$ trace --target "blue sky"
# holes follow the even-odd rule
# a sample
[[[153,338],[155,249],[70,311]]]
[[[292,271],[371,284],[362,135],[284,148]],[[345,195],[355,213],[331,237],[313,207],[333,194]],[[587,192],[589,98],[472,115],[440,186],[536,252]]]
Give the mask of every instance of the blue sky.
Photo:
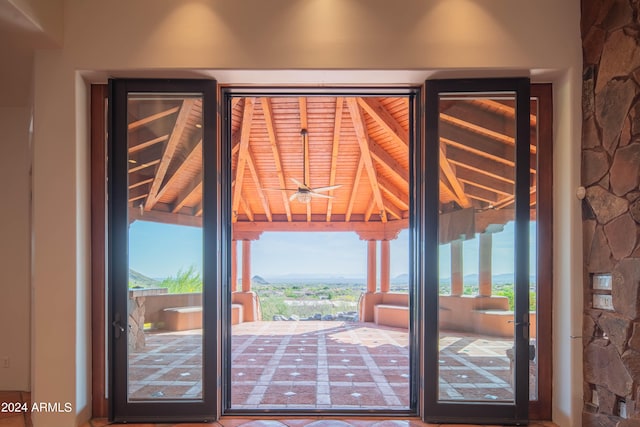
[[[266,278],[285,275],[318,274],[364,277],[366,273],[366,242],[360,240],[356,233],[280,233],[262,233],[260,240],[252,242],[252,275],[260,275]],[[202,228],[162,224],[136,220],[130,227],[130,268],[153,278],[163,278],[194,265],[199,271],[202,267]],[[503,232],[493,235],[493,274],[511,273],[513,269],[513,223],[508,223]],[[408,233],[405,229],[397,239],[391,242],[391,276],[394,277],[408,272],[409,258],[409,242]],[[463,243],[464,275],[477,273],[477,238]],[[450,245],[442,245],[440,252],[440,264],[441,278],[449,277]],[[241,247],[237,254],[241,257]],[[532,231],[536,223],[532,223]]]

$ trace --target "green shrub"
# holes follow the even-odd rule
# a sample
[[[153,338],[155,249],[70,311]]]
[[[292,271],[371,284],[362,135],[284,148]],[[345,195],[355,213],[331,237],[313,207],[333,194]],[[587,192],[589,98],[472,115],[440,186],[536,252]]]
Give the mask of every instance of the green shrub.
[[[203,286],[202,279],[200,273],[196,270],[195,266],[191,266],[186,270],[179,269],[175,276],[170,276],[162,281],[159,286],[167,288],[169,293],[175,294],[180,293],[191,293],[202,292]]]

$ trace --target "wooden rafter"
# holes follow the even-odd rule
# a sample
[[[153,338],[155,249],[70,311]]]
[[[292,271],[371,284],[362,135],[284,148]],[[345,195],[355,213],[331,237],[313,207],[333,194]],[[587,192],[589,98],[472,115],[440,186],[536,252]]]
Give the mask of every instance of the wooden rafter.
[[[166,145],[160,162],[157,168],[144,208],[146,211],[150,211],[156,203],[158,199],[158,192],[163,181],[174,154],[179,143],[196,100],[187,98],[183,102],[177,117],[169,139]]]
[[[447,179],[449,186],[452,190],[456,198],[457,203],[463,208],[467,208],[471,206],[471,203],[468,199],[465,193],[463,186],[458,179],[452,166],[449,162],[441,144],[440,149],[440,157],[439,162],[441,171]]]
[[[166,141],[169,139],[169,135],[163,135],[143,142],[136,145],[128,148],[129,155],[130,154],[140,151],[158,143]]]
[[[503,176],[490,169],[484,168],[478,165],[472,165],[456,160],[449,158],[449,162],[454,165],[458,168],[465,168],[476,173],[485,175],[492,178],[508,183],[514,184],[515,183],[514,179]]]
[[[485,99],[473,99],[472,102],[479,104],[485,107],[489,107],[494,110],[500,112],[506,116],[510,118],[515,118],[515,108],[498,101],[484,98]],[[537,117],[533,112],[530,116],[530,122],[534,127],[537,123]]]
[[[374,210],[375,209],[377,204],[376,200],[372,197],[366,210],[364,220],[365,222],[369,222]]]
[[[377,175],[372,160],[370,148],[370,140],[366,129],[366,125],[356,98],[346,98],[360,149],[365,169],[368,175],[373,194],[374,199],[381,217],[382,222],[387,222],[387,218],[382,196],[377,179]]]
[[[161,160],[157,159],[155,160],[143,163],[139,165],[129,168],[128,171],[129,173],[133,173],[147,168],[159,164]]]
[[[395,207],[394,205],[388,203],[384,205],[387,212],[397,219],[402,219],[403,215],[401,210]]]
[[[408,133],[395,119],[381,103],[377,99],[366,97],[359,97],[357,100],[360,107],[370,115],[388,134],[396,142],[399,147],[403,148],[405,152],[408,152],[409,145],[408,144],[409,138]]]
[[[241,195],[240,200],[240,205],[246,216],[248,217],[249,221],[254,221],[254,216],[250,206],[245,197]]]
[[[465,152],[474,154],[478,158],[483,158],[512,168],[515,167],[515,154],[512,147],[510,151],[513,155],[496,154],[492,152],[470,145],[467,139],[464,143],[446,138],[441,138],[441,142],[445,143],[447,146],[454,147]],[[530,157],[530,173],[535,174],[536,172],[536,166],[535,157]]]
[[[392,157],[381,147],[374,141],[369,139],[369,150],[373,159],[386,170],[408,185],[409,175],[408,171],[397,161]]]
[[[364,162],[362,156],[360,158],[354,179],[352,187],[352,191],[349,200],[345,216],[345,221],[348,222],[350,221],[353,210],[354,204],[357,196],[358,188],[359,183],[364,169]]]
[[[144,180],[143,180],[129,185],[129,190],[136,188],[143,185],[151,183],[153,180],[153,178],[149,178]]]
[[[263,207],[264,212],[267,217],[268,221],[272,221],[272,216],[270,207],[267,198],[264,193],[263,188],[259,174],[255,165],[255,162],[250,147],[247,151],[247,165],[256,186],[256,192],[260,200]]]
[[[343,112],[344,104],[344,97],[337,97],[336,102],[335,118],[333,132],[332,150],[330,172],[329,186],[335,185],[336,173],[338,165],[338,153]],[[333,205],[333,199],[328,199],[326,219],[328,223],[331,221],[331,217]],[[327,194],[332,195],[333,191],[332,191]]]
[[[263,97],[261,101],[266,126],[269,137],[269,142],[272,150],[274,163],[275,163],[276,173],[278,177],[280,188],[286,188],[287,184],[285,180],[283,168],[276,135],[271,102],[269,98]],[[292,221],[292,217],[290,203],[286,191],[282,190],[281,195],[285,211],[288,221]]]
[[[500,200],[491,206],[495,209],[501,209],[506,207],[515,203],[515,194],[513,194]],[[532,195],[536,193],[536,186],[532,186],[531,185],[529,194]]]
[[[181,107],[174,107],[169,109],[153,114],[128,124],[128,130],[131,131],[148,124],[154,121],[167,116],[175,113],[179,111]]]
[[[380,187],[387,195],[389,200],[396,206],[404,210],[408,210],[408,198],[409,200],[408,194],[406,194],[396,186],[389,180],[383,176],[379,176],[378,179]]]
[[[192,197],[192,195],[199,193],[202,194],[203,176],[202,170],[179,194],[173,207],[172,212],[175,213],[179,212],[185,205],[187,200]]]
[[[242,193],[245,170],[249,145],[249,140],[253,119],[255,99],[253,98],[245,98],[242,123],[240,137],[239,150],[239,154],[235,177],[234,181],[235,183],[233,191],[232,204],[232,220],[233,222],[237,221],[238,208],[242,200]]]
[[[502,189],[496,188],[496,185],[490,186],[485,184],[477,180],[459,178],[460,182],[474,186],[489,191],[505,196],[513,194],[513,192],[509,192]]]
[[[164,185],[160,189],[157,194],[156,198],[160,199],[168,189],[173,187],[186,172],[197,157],[200,157],[202,154],[202,140],[200,140],[194,146],[182,163],[181,163],[173,174],[165,180]]]

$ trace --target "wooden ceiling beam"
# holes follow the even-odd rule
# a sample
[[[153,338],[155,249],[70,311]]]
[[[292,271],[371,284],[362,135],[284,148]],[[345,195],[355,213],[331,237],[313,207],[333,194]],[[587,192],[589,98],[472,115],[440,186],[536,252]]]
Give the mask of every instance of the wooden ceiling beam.
[[[512,106],[495,100],[483,98],[473,99],[472,101],[485,107],[488,107],[497,111],[498,111],[507,117],[515,119],[515,108]],[[537,125],[537,116],[531,112],[530,117],[530,122],[533,126]]]
[[[134,146],[128,148],[128,153],[130,154],[135,153],[156,144],[162,142],[166,141],[169,139],[169,135],[164,135],[159,137],[158,137],[145,141]]]
[[[233,232],[249,232],[253,231],[270,232],[352,232],[360,233],[363,232],[378,233],[382,236],[386,235],[397,234],[400,230],[408,228],[409,224],[408,218],[395,221],[391,221],[384,223],[379,221],[361,222],[311,222],[303,221],[291,222],[285,221],[265,223],[253,223],[244,221],[235,223],[233,227]]]
[[[173,159],[177,147],[181,139],[183,132],[187,125],[188,120],[196,100],[188,98],[184,99],[169,139],[166,145],[160,162],[156,170],[155,176],[150,188],[149,195],[145,203],[144,209],[149,212],[156,203],[158,199],[158,193],[172,159]]]
[[[147,168],[159,164],[161,160],[157,159],[155,160],[143,163],[137,166],[132,167],[128,169],[128,173],[133,173]]]
[[[365,122],[359,105],[355,98],[346,98],[347,104],[349,108],[356,135],[359,145],[365,169],[368,175],[373,194],[374,199],[381,217],[382,222],[387,222],[387,218],[381,193],[377,179],[376,171],[374,166],[370,149],[370,139],[368,135]]]
[[[268,135],[269,135],[269,142],[272,150],[276,171],[278,177],[280,188],[287,188],[287,184],[284,175],[281,157],[278,146],[278,142],[275,130],[274,118],[270,99],[264,96],[261,100],[262,108]],[[292,216],[289,198],[287,195],[286,191],[282,190],[281,195],[285,212],[289,221],[292,221]]]
[[[347,207],[345,215],[345,221],[348,222],[351,220],[351,217],[355,203],[356,198],[358,193],[358,187],[364,168],[364,162],[361,155],[360,157],[353,183],[352,190]]]
[[[192,149],[182,163],[178,167],[172,175],[166,179],[164,185],[160,189],[157,194],[156,198],[160,200],[166,191],[173,186],[178,182],[180,177],[184,176],[187,170],[190,166],[197,158],[202,156],[202,138]],[[199,165],[200,169],[203,165]]]
[[[508,196],[514,193],[510,192],[494,187],[496,186],[490,186],[485,184],[480,181],[461,178],[459,178],[460,182],[466,185],[467,184],[488,191],[504,196]]]
[[[396,186],[389,180],[383,176],[379,176],[378,179],[380,187],[387,195],[390,201],[396,206],[403,210],[408,210],[409,207],[408,202],[409,199],[408,194],[405,193]]]
[[[149,178],[135,183],[128,186],[129,190],[136,188],[143,185],[151,183],[153,180],[153,178]]]
[[[249,143],[254,111],[255,98],[246,97],[244,106],[243,115],[241,123],[241,128],[238,160],[234,182],[235,182],[232,199],[232,220],[233,222],[237,221],[238,209],[242,200],[242,193],[245,170],[247,159],[247,154],[249,147]]]
[[[370,201],[366,211],[365,212],[365,216],[364,218],[365,222],[369,222],[375,208],[376,208],[377,204],[377,203],[374,197],[372,197]],[[384,210],[384,206],[383,204],[383,208]]]
[[[264,210],[266,216],[268,221],[272,221],[272,216],[270,207],[266,196],[264,193],[263,188],[259,174],[255,165],[255,162],[250,147],[247,152],[247,165],[252,176],[254,182],[256,186],[256,192],[260,200]]]
[[[185,205],[187,200],[192,197],[192,195],[199,192],[202,197],[203,174],[201,169],[199,174],[179,193],[173,206],[172,212],[175,213],[179,212]]]
[[[397,121],[381,103],[377,98],[365,97],[359,97],[357,100],[360,107],[370,115],[378,125],[382,127],[398,146],[408,153],[409,145],[409,137],[408,133]]]
[[[506,183],[513,184],[516,182],[512,179],[506,178],[507,177],[492,172],[492,170],[482,168],[480,165],[475,164],[471,164],[465,163],[456,159],[449,157],[449,162],[454,165],[458,168],[464,168],[479,174],[481,174],[494,179],[499,180]]]
[[[131,131],[143,126],[154,121],[164,117],[168,116],[177,112],[182,108],[177,106],[151,115],[130,123],[128,125],[128,130]],[[192,99],[188,101],[193,101]],[[184,100],[187,101],[187,99]]]
[[[254,221],[254,215],[248,202],[246,198],[241,196],[240,203],[240,205],[245,214],[250,221]],[[233,216],[236,217],[236,222],[237,220],[237,214]]]
[[[344,97],[336,97],[336,103],[335,116],[333,132],[332,150],[330,172],[329,186],[335,185],[336,173],[337,171],[340,136],[342,125],[342,120],[344,105]],[[331,217],[333,206],[333,199],[328,199],[326,218],[327,222],[331,221]],[[328,195],[333,195],[333,190],[328,193]]]
[[[393,174],[399,179],[408,184],[409,176],[408,170],[403,167],[399,162],[394,159],[381,147],[373,140],[369,139],[369,148],[372,158],[379,164],[388,171]]]
[[[401,210],[396,207],[396,206],[386,202],[385,207],[386,211],[398,220],[402,219],[403,218],[403,214]]]
[[[454,168],[449,162],[445,153],[441,145],[439,146],[440,158],[439,160],[440,170],[446,178],[451,189],[452,190],[458,204],[463,208],[471,207],[471,203],[466,196],[463,185],[457,178]]]

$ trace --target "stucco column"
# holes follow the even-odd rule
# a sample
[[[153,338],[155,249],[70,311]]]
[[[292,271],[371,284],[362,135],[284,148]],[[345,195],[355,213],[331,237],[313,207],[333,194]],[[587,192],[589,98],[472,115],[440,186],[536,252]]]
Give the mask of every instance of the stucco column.
[[[463,294],[463,247],[462,240],[456,240],[451,242],[450,248],[451,262],[451,295],[458,296]]]
[[[242,243],[242,292],[251,292],[251,240],[243,240]]]
[[[479,296],[491,296],[492,292],[492,233],[480,233],[479,238]]]
[[[372,293],[376,291],[376,269],[377,271],[376,262],[376,248],[377,240],[367,240],[368,247],[367,256],[367,292]]]
[[[381,264],[380,269],[380,287],[381,292],[389,292],[390,288],[390,240],[381,240],[381,251],[380,260]]]
[[[231,287],[232,292],[237,291],[238,282],[237,271],[237,240],[232,240],[231,243]]]

